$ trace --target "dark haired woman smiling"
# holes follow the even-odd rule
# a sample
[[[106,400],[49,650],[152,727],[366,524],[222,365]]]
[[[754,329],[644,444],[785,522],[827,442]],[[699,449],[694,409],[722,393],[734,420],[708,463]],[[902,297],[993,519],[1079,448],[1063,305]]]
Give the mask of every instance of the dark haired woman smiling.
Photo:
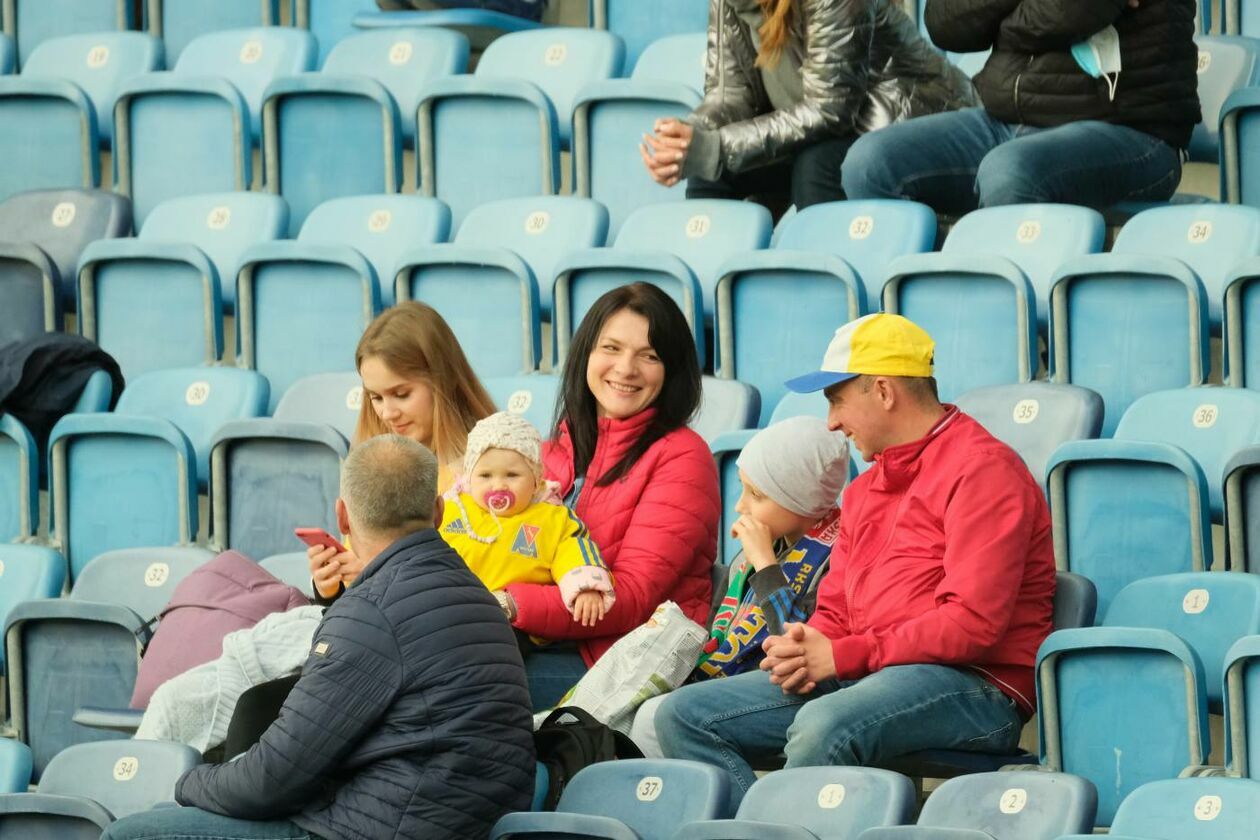
[[[581,642],[548,646],[525,656],[534,708],[549,708],[619,637],[646,621],[661,601],[672,600],[702,626],[707,622],[720,507],[717,471],[706,443],[686,425],[700,404],[701,376],[691,332],[678,306],[658,287],[637,283],[607,292],[590,308],[575,335],[564,368],[555,430],[543,453],[546,477],[559,482],[567,503],[585,524],[613,574],[618,599],[606,617],[591,628],[574,622],[555,585],[513,584],[500,596],[515,628],[537,638]]]

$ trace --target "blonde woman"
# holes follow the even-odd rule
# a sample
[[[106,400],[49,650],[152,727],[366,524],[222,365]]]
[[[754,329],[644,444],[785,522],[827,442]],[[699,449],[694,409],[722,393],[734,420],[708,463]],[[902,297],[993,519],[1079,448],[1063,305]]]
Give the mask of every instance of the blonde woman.
[[[462,460],[469,430],[479,421],[496,411],[493,401],[472,369],[451,329],[437,312],[425,304],[413,301],[399,304],[378,316],[365,331],[356,350],[356,366],[363,381],[363,401],[355,436],[355,444],[382,434],[397,434],[419,442],[434,452],[439,462],[439,494],[449,489]],[[340,552],[333,548],[311,547],[307,552],[318,602],[327,602],[337,597],[346,585],[358,575],[363,566],[352,551]]]
[[[896,121],[972,105],[978,102],[970,81],[922,38],[898,0],[710,0],[704,101],[686,120],[659,119],[652,135],[645,135],[640,151],[651,178],[667,187],[687,178],[687,198],[762,198],[776,208],[791,203],[800,208],[845,197],[841,187],[841,163],[858,136]]]

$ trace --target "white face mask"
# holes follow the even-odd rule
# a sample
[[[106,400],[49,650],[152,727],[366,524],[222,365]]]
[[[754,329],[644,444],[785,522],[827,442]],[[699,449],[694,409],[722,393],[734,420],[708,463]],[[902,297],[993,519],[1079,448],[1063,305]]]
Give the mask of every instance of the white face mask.
[[[1077,63],[1085,73],[1094,78],[1104,78],[1109,86],[1110,99],[1114,101],[1119,75],[1122,69],[1122,63],[1119,34],[1114,26],[1108,26],[1085,41],[1073,45],[1072,53]]]

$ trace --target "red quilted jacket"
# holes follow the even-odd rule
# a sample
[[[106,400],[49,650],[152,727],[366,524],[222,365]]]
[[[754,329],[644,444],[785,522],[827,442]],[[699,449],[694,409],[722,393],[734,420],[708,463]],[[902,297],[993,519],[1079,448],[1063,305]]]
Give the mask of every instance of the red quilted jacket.
[[[514,626],[531,635],[552,640],[581,639],[581,653],[589,666],[619,638],[647,620],[658,604],[670,599],[702,626],[707,621],[711,588],[711,569],[716,556],[720,503],[718,476],[710,450],[699,435],[687,428],[676,429],[655,443],[622,478],[605,487],[595,486],[599,477],[617,463],[650,421],[655,410],[650,409],[624,420],[600,419],[597,444],[575,512],[586,525],[614,576],[616,600],[610,612],[592,628],[576,624],[563,604],[556,585],[514,584],[507,587],[519,610]],[[543,447],[545,477],[559,482],[562,496],[568,493],[575,481],[571,442],[567,430]]]

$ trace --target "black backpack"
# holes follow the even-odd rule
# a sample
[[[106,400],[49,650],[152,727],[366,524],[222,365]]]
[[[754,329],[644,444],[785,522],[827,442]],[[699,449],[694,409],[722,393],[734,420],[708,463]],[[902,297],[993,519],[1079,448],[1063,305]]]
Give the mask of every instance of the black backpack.
[[[564,788],[576,773],[592,764],[609,760],[644,757],[641,750],[625,735],[600,722],[583,709],[575,706],[559,707],[551,712],[534,734],[538,761],[546,767],[548,772],[548,788],[543,807],[546,811],[554,810]]]

